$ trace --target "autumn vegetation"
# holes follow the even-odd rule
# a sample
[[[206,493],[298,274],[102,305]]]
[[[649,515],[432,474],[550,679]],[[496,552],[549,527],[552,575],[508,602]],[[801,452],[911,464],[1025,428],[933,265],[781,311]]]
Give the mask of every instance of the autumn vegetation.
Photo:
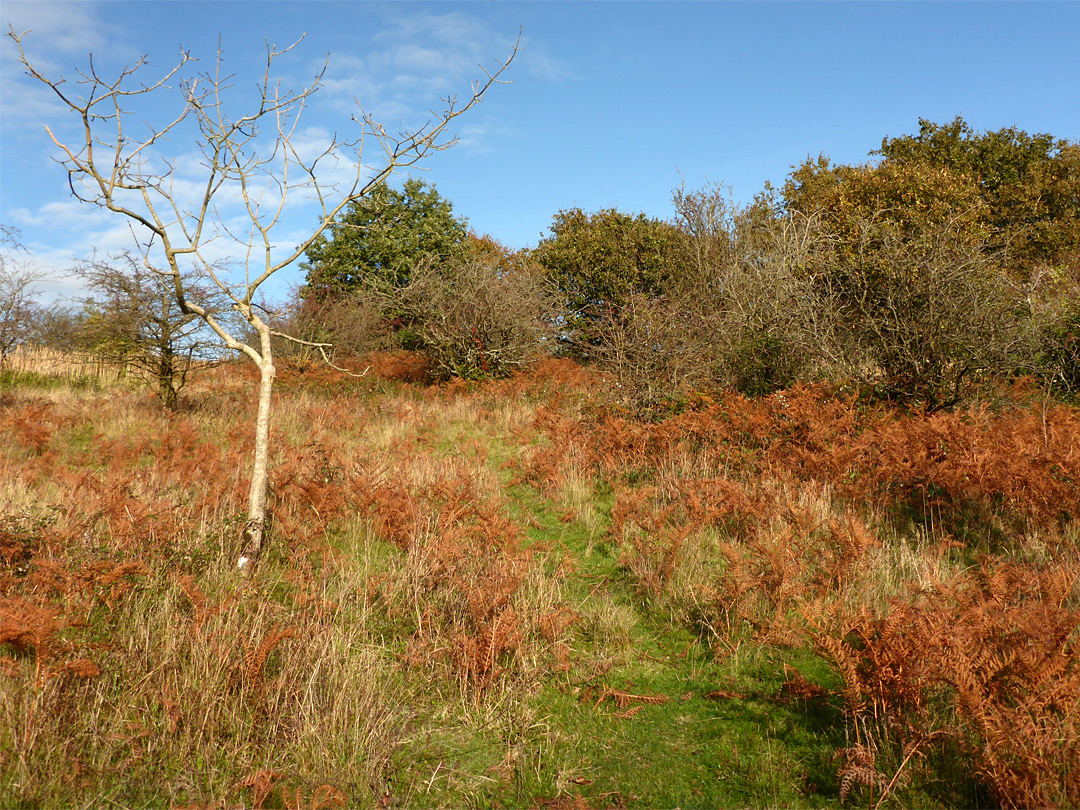
[[[702,806],[1072,807],[1080,800],[1080,412],[1076,409],[1080,166],[1075,144],[1014,129],[977,134],[959,120],[884,141],[873,162],[857,167],[810,159],[747,207],[733,204],[722,187],[675,191],[670,222],[610,211],[561,211],[536,249],[516,252],[470,231],[434,189],[414,181],[351,206],[307,255],[306,282],[270,326],[335,348],[333,368],[305,346],[278,344],[266,545],[257,577],[236,576],[250,482],[257,368],[192,349],[181,387],[156,385],[153,365],[55,365],[54,358],[101,357],[93,345],[133,346],[90,329],[108,296],[72,316],[64,339],[25,336],[0,371],[0,806],[346,807],[455,806],[574,808]]]
[[[245,494],[244,382],[233,367],[204,370],[180,411],[163,413],[146,391],[111,384],[79,388],[45,375],[6,385],[3,398],[2,761],[6,805],[147,804],[300,806],[490,804],[540,806],[819,804],[1070,806],[1077,795],[1077,534],[1080,419],[1072,406],[1047,401],[1030,387],[1004,391],[993,401],[932,415],[867,401],[830,387],[800,385],[763,398],[723,393],[668,419],[645,423],[611,405],[612,381],[569,360],[549,360],[504,381],[443,385],[398,382],[417,373],[411,355],[372,357],[380,372],[361,381],[317,366],[283,370],[273,481],[273,546],[260,579],[238,586],[231,562]]]

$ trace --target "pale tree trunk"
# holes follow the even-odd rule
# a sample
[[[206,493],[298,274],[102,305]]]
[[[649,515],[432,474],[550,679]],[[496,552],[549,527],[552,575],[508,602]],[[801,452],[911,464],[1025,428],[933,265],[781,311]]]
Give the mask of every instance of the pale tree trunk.
[[[476,105],[507,68],[519,49],[516,42],[508,58],[473,86],[471,95],[460,106],[452,95],[445,100],[446,108],[419,127],[393,136],[361,110],[353,119],[361,129],[352,140],[338,140],[336,135],[309,157],[291,141],[310,97],[324,81],[320,71],[310,85],[289,93],[271,79],[271,63],[294,48],[279,49],[267,43],[266,65],[252,114],[233,116],[226,111],[222,93],[231,80],[222,78],[222,53],[219,48],[215,70],[190,76],[183,69],[193,58],[186,53],[156,81],[122,85],[147,64],[145,56],[111,83],[90,69],[78,83],[91,85],[78,96],[70,94],[62,78],[49,79],[32,66],[23,49],[23,36],[12,29],[7,34],[18,47],[18,59],[29,75],[48,86],[81,123],[82,139],[66,145],[47,129],[50,138],[62,152],[70,188],[78,200],[107,209],[138,224],[148,240],[141,248],[148,268],[153,244],[163,251],[181,312],[200,316],[229,349],[246,355],[261,371],[251,487],[239,571],[251,576],[258,563],[267,530],[270,410],[274,371],[270,328],[251,308],[261,285],[278,272],[294,265],[343,212],[392,174],[454,144],[443,139],[450,123]],[[156,151],[174,129],[192,118],[197,126],[197,144],[206,158],[202,195],[173,197],[174,166],[166,160],[164,173],[149,168],[145,153]],[[260,349],[236,339],[210,309],[191,300],[182,261],[233,301],[233,307],[259,334]],[[166,90],[175,76],[179,80],[182,96],[179,111],[156,128],[148,122],[149,134],[134,138],[122,129],[130,99]],[[291,250],[277,255],[269,232],[277,225],[292,191],[314,199],[321,210],[315,230]],[[246,281],[233,283],[201,250],[217,237],[218,228],[233,237],[245,258]],[[220,212],[215,197],[221,190],[240,199],[252,226],[245,239],[227,223],[233,208]],[[346,158],[356,169],[349,183],[320,183],[316,167],[333,155]],[[372,174],[362,157],[365,138],[375,139],[385,153],[385,164]],[[269,138],[265,153],[256,148],[262,125]],[[319,349],[324,357],[329,344],[295,341]]]
[[[262,354],[257,362],[260,373],[260,383],[255,438],[255,446],[248,506],[248,515],[244,531],[241,555],[238,560],[238,568],[241,574],[248,576],[252,575],[259,561],[267,526],[267,513],[269,482],[270,428],[270,415],[273,383],[276,373],[273,361],[270,328],[260,322],[254,324],[260,336]]]

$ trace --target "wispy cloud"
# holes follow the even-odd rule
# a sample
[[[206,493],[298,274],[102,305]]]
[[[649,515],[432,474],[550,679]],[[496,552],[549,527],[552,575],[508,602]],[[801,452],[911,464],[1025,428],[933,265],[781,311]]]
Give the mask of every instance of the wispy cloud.
[[[293,145],[307,161],[323,152],[336,135],[339,141],[359,136],[360,130],[348,117],[358,113],[357,103],[391,134],[420,127],[443,108],[446,96],[467,100],[473,81],[485,79],[484,70],[493,71],[511,53],[518,31],[500,31],[466,11],[415,13],[414,7],[380,6],[382,23],[372,36],[354,38],[351,50],[338,44],[327,60],[321,88],[294,134]],[[4,27],[34,31],[27,39],[28,55],[47,76],[66,75],[73,82],[72,65],[85,65],[90,52],[131,65],[141,52],[134,47],[140,32],[126,32],[118,4],[87,2],[48,3],[4,0],[1,16]],[[11,196],[8,202],[21,208],[5,210],[4,216],[32,233],[35,264],[50,269],[56,278],[95,248],[104,254],[137,247],[127,221],[70,198],[63,180],[56,180],[54,200],[31,203]],[[36,157],[57,152],[41,134],[47,122],[62,140],[77,123],[50,90],[22,74],[12,42],[3,44],[2,101],[5,140],[32,133],[36,141],[24,141]],[[197,204],[205,188],[203,158],[194,147],[193,133],[181,127],[161,148],[183,150],[168,155],[173,170],[171,191],[183,210]],[[206,251],[209,260],[230,259],[242,267],[246,246],[225,236],[225,229],[244,239],[252,226],[237,188],[222,189],[215,201],[222,224]],[[274,256],[285,258],[310,232],[320,210],[311,188],[297,188],[289,197],[287,211],[274,234]],[[484,153],[506,133],[507,124],[482,108],[453,128],[461,149]],[[524,41],[511,75],[524,73],[559,81],[572,75],[566,66],[545,56],[541,47]],[[306,58],[283,57],[274,67],[287,87],[303,87],[324,67],[324,59],[309,52]],[[357,174],[357,156],[347,151],[321,163],[320,179],[326,186],[348,191]],[[140,107],[125,135],[136,139],[141,121],[161,122],[161,109]],[[277,207],[282,189],[272,182],[260,187],[264,213]],[[363,166],[381,168],[383,155],[378,143],[368,140]],[[275,154],[261,138],[251,145],[260,155]],[[165,171],[164,154],[146,154],[147,159]],[[233,91],[238,101],[250,85],[245,78]]]
[[[375,76],[369,59],[349,54],[339,54],[332,55],[326,67],[327,69],[323,79],[322,93],[349,103],[355,100],[362,102],[366,98],[374,98],[380,91],[380,82]]]
[[[485,78],[484,71],[496,71],[500,62],[510,54],[516,36],[493,30],[488,24],[464,12],[434,13],[406,13],[394,8],[387,12],[383,27],[367,42],[357,42],[357,48],[363,48],[363,54],[331,54],[324,82],[325,93],[336,106],[360,104],[365,110],[392,130],[420,126],[447,97],[465,97],[471,90],[472,81]]]
[[[26,35],[22,42],[27,54],[37,69],[48,75],[59,76],[64,74],[65,57],[85,58],[90,53],[102,53],[119,47],[126,41],[123,29],[106,21],[100,13],[100,4],[92,2],[32,2],[25,0],[6,0],[0,7],[0,29]],[[41,134],[45,121],[53,120],[63,112],[63,105],[53,92],[26,76],[18,60],[18,47],[5,35],[0,45],[0,113],[5,118],[4,132],[9,135]],[[71,82],[78,76],[65,76]]]
[[[286,172],[285,151],[265,142],[251,144],[258,153],[272,157],[260,172],[251,175],[246,190],[233,181],[223,185],[215,193],[203,233],[199,255],[207,262],[225,261],[237,268],[240,280],[250,259],[254,275],[265,269],[261,234],[253,228],[252,211],[263,225],[271,226],[271,261],[278,262],[287,259],[301,242],[309,237],[323,209],[307,175],[294,164]],[[45,203],[34,210],[23,208],[10,210],[11,223],[48,236],[49,242],[29,243],[33,266],[45,271],[55,290],[73,289],[63,275],[78,260],[96,251],[103,256],[148,245],[149,232],[99,207],[84,204],[70,197]],[[319,157],[318,177],[327,210],[332,210],[360,177],[360,183],[371,174],[366,168],[358,169],[355,154],[347,150],[327,155],[334,135],[322,127],[308,127],[293,132],[290,161],[295,154],[308,165]],[[163,194],[150,193],[157,215],[170,226],[174,244],[184,244],[175,219],[182,216],[191,227],[207,186],[208,170],[203,156],[196,150],[171,157],[169,178]],[[121,196],[120,202],[137,211],[144,212],[141,196],[132,192]],[[277,223],[285,193],[288,219]],[[151,261],[160,261],[160,244],[151,249]],[[161,156],[148,155],[149,160],[159,163]],[[288,187],[281,185],[287,176]]]
[[[5,0],[0,17],[5,33],[9,27],[19,33],[30,31],[33,35],[27,42],[37,43],[41,52],[33,55],[46,67],[56,67],[43,63],[49,53],[82,56],[99,50],[106,44],[116,44],[116,40],[122,33],[121,29],[107,22],[98,13],[100,5],[89,0],[77,2],[35,2],[28,0]]]
[[[581,78],[581,73],[568,62],[553,56],[544,44],[523,34],[518,54],[514,62],[530,75],[543,80],[553,82],[563,82]]]
[[[70,273],[79,260],[90,257],[95,251],[103,257],[133,248],[135,244],[129,225],[102,209],[82,204],[72,198],[48,203],[35,210],[15,209],[8,212],[12,224],[25,227],[24,235],[35,233],[39,239],[29,238],[26,245],[28,252],[25,260],[27,265],[44,276],[38,286],[44,302],[76,298],[87,293],[82,282]],[[64,234],[62,239],[54,238],[57,233]]]

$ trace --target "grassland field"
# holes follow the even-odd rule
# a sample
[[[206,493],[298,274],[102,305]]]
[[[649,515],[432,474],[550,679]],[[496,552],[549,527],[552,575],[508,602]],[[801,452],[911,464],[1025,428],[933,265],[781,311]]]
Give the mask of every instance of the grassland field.
[[[324,368],[282,364],[273,403],[272,537],[256,578],[243,581],[235,572],[252,455],[255,377],[243,364],[201,370],[173,414],[128,380],[0,370],[0,807],[371,807],[672,808],[761,807],[1069,807],[1080,803],[1080,410],[1021,386],[956,411],[922,415],[826,386],[801,386],[771,396],[701,395],[682,412],[649,423],[617,408],[603,376],[564,360],[549,360],[506,381],[436,385],[404,381],[415,363],[385,356],[359,381]]]

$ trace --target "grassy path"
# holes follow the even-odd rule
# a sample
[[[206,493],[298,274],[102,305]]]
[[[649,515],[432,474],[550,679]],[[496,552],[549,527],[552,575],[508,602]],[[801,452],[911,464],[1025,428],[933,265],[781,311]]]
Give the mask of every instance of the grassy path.
[[[427,720],[425,733],[403,751],[400,760],[408,763],[408,783],[396,785],[416,805],[646,807],[837,806],[836,764],[831,761],[842,725],[837,710],[822,698],[804,700],[783,695],[785,666],[795,666],[810,679],[827,677],[819,661],[794,652],[780,653],[749,644],[719,656],[637,591],[619,561],[619,550],[606,534],[612,498],[596,486],[585,493],[587,508],[575,510],[565,494],[546,495],[533,486],[515,479],[507,435],[484,434],[488,466],[501,480],[506,512],[518,524],[553,578],[560,570],[563,599],[573,612],[561,661],[552,661],[529,682],[454,713],[437,708]]]

